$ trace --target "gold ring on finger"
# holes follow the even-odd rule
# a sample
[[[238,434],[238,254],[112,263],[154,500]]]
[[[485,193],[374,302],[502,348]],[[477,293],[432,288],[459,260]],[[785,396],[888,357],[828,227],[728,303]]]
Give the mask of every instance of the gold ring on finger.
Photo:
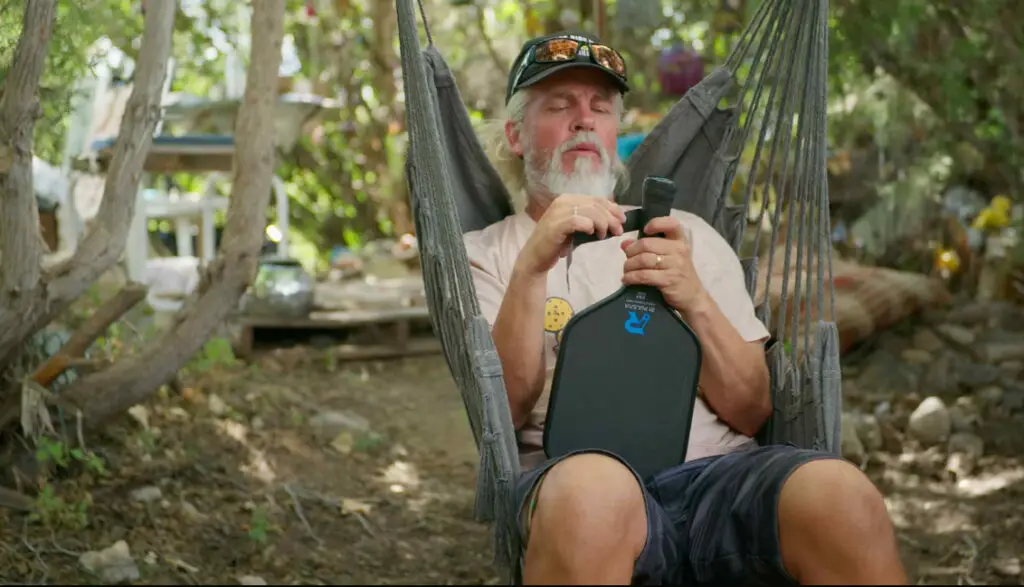
[[[655,269],[656,268],[660,268],[660,267],[662,263],[662,256],[660,255],[656,255]]]

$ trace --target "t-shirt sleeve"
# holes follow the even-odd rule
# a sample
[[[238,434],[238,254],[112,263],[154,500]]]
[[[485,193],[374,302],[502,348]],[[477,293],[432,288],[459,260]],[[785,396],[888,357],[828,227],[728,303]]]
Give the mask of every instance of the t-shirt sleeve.
[[[695,234],[693,247],[706,247],[707,251],[702,251],[709,259],[716,270],[709,282],[704,284],[710,294],[742,337],[749,342],[764,342],[770,337],[769,331],[756,315],[753,302],[746,288],[745,278],[742,266],[736,253],[724,238],[708,224],[702,222],[699,238]]]
[[[500,277],[494,247],[488,247],[480,233],[470,233],[464,236],[464,243],[470,265],[470,271],[481,313],[492,328],[493,326],[507,286]]]

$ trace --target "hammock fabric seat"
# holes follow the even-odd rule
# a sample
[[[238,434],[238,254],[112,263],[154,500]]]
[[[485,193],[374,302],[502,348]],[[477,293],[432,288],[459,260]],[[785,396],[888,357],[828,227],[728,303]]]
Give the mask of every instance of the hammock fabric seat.
[[[621,204],[640,206],[644,178],[655,176],[671,179],[679,189],[673,207],[701,216],[737,250],[758,315],[773,335],[766,347],[774,410],[757,439],[761,444],[784,443],[836,453],[840,445],[841,407],[840,342],[835,322],[826,166],[826,82],[828,27],[827,0],[764,0],[727,61],[685,94],[635,149],[627,161],[631,182],[618,199]],[[421,4],[426,47],[421,46],[415,0],[396,0],[410,145],[406,169],[429,310],[450,370],[462,396],[481,458],[475,512],[478,521],[495,521],[495,558],[513,583],[519,581],[520,550],[511,494],[520,473],[516,439],[505,390],[501,365],[486,319],[481,315],[462,238],[464,233],[483,228],[513,213],[512,199],[477,138],[452,73],[435,45]],[[764,187],[748,181],[745,188],[731,194],[741,154],[750,141],[757,141],[747,175],[769,178],[778,202],[754,192]],[[741,250],[745,232],[761,230],[770,226],[769,250]],[[765,259],[768,265],[760,272],[757,259]]]

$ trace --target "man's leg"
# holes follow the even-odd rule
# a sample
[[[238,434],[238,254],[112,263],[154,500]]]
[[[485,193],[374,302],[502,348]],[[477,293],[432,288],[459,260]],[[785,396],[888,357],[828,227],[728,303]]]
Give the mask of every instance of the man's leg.
[[[803,465],[792,474],[783,486],[778,507],[778,530],[783,561],[790,574],[802,584],[907,584],[907,578],[899,557],[898,544],[883,498],[869,479],[858,469],[845,461],[821,460]]]
[[[882,497],[867,478],[856,468],[830,454],[775,445],[723,456],[706,467],[696,479],[685,476],[673,477],[671,471],[655,480],[651,489],[669,512],[678,511],[679,530],[692,574],[687,580],[700,584],[777,584],[784,582],[807,584],[906,584],[906,577],[899,560],[895,537]]]
[[[657,582],[677,559],[674,552],[675,532],[664,518],[664,513],[641,485],[633,471],[616,458],[602,453],[585,453],[565,457],[524,475],[520,484],[520,530],[526,546],[523,574],[523,584],[626,584],[649,581]]]

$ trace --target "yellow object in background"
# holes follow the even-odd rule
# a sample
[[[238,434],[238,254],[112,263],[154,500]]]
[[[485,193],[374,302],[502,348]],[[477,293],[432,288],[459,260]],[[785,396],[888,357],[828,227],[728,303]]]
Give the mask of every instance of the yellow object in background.
[[[991,200],[990,205],[980,212],[972,224],[972,228],[983,231],[992,231],[1004,228],[1010,224],[1011,203],[1010,199],[1003,195],[998,195]]]
[[[935,260],[935,268],[945,277],[954,274],[959,270],[961,263],[960,257],[954,249],[944,248],[940,247],[936,249]]]

